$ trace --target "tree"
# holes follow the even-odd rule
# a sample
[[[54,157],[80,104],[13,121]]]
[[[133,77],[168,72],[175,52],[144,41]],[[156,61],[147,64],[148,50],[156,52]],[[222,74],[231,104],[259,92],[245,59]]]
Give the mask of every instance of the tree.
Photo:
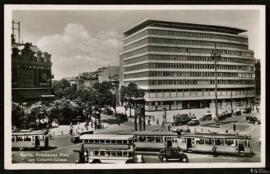
[[[69,88],[71,86],[70,82],[65,79],[62,79],[58,81],[56,80],[52,81],[52,86],[56,94],[56,95],[58,98],[62,98],[65,94],[64,90],[67,88]]]
[[[124,102],[125,111],[125,113],[128,106],[130,109],[130,117],[131,115],[131,109],[132,103],[127,99],[136,98],[143,98],[145,94],[143,90],[139,88],[138,88],[137,84],[133,83],[129,83],[128,86],[122,86],[120,92],[120,99],[122,104],[122,106]]]

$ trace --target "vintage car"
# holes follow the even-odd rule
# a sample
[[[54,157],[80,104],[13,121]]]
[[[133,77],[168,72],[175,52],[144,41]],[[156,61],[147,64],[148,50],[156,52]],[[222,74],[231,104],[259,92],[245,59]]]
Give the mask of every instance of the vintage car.
[[[167,148],[161,149],[160,152],[159,157],[160,161],[165,162],[169,161],[170,160],[179,160],[181,162],[185,162],[185,163],[189,161],[187,155],[181,151],[180,152],[178,148],[169,147]]]
[[[199,120],[197,119],[193,119],[186,124],[189,126],[195,126],[200,124]]]
[[[85,131],[79,131],[74,135],[72,136],[71,141],[73,143],[80,143],[81,142],[80,137],[81,135],[88,134],[93,134],[93,130],[87,130]]]

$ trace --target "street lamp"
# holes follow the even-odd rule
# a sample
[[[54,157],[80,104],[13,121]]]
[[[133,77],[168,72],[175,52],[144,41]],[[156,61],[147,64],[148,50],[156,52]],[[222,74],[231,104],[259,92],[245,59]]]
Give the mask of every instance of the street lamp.
[[[221,54],[217,51],[216,47],[216,43],[215,45],[215,49],[212,51],[211,56],[212,60],[214,61],[215,75],[215,109],[216,119],[220,119],[218,117],[218,105],[217,101],[218,103],[217,98],[217,63],[218,59],[222,58],[221,57]]]

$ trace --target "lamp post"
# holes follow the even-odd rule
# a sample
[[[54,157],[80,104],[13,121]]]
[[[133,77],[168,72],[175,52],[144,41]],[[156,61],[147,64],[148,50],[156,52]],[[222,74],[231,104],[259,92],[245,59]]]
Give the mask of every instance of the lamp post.
[[[215,44],[215,48],[212,52],[211,57],[214,62],[215,74],[214,73],[215,77],[215,111],[217,122],[219,118],[218,117],[218,105],[217,101],[218,103],[217,99],[218,101],[217,96],[217,61],[221,56],[221,54],[217,52],[216,46]]]

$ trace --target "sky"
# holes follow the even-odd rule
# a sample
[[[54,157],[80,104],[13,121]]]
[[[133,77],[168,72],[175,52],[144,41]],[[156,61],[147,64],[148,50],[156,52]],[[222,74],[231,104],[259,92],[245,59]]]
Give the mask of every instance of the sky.
[[[52,72],[56,80],[67,77],[76,76],[81,72],[90,72],[95,70],[100,67],[119,64],[119,54],[122,49],[123,32],[127,30],[142,21],[146,19],[168,20],[170,21],[206,24],[227,26],[249,30],[243,34],[248,36],[249,40],[249,49],[254,50],[255,54],[255,58],[259,59],[264,54],[259,51],[260,41],[258,35],[260,28],[260,23],[259,19],[260,15],[259,10],[245,10],[243,9],[231,10],[177,10],[79,10],[72,11],[64,10],[14,10],[12,14],[13,19],[21,22],[21,39],[25,42],[31,42],[39,47],[43,51],[49,52],[52,56]]]

